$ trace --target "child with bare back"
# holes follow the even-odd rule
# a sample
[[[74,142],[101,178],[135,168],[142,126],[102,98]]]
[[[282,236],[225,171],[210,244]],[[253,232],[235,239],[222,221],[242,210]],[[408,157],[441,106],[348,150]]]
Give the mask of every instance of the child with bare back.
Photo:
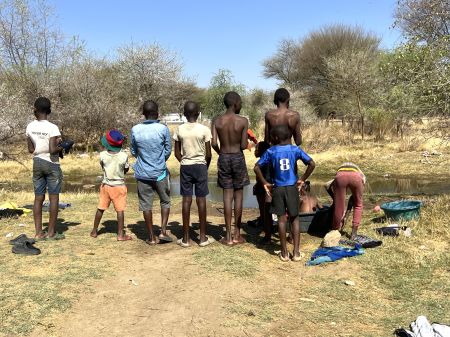
[[[227,92],[224,97],[224,104],[227,109],[225,113],[215,118],[212,123],[212,147],[219,155],[218,164],[218,184],[223,190],[224,214],[226,229],[226,237],[219,241],[226,245],[231,246],[236,244],[245,243],[245,239],[240,235],[243,199],[243,187],[250,184],[244,155],[242,151],[247,148],[248,138],[248,120],[238,115],[241,109],[242,104],[241,97],[235,92]],[[234,202],[235,228],[233,237],[231,232],[232,210],[233,200]]]
[[[323,207],[319,200],[318,200],[316,196],[312,195],[310,191],[310,183],[309,181],[305,181],[305,183],[300,190],[300,199],[299,212],[302,213],[310,213],[314,212]]]
[[[298,112],[289,109],[290,94],[285,88],[280,88],[275,91],[274,97],[274,103],[278,108],[271,110],[266,113],[265,118],[265,134],[264,139],[266,142],[270,142],[270,133],[272,128],[279,125],[284,125],[288,127],[292,134],[294,141],[297,146],[300,146],[302,142],[302,135],[300,127],[300,116]]]

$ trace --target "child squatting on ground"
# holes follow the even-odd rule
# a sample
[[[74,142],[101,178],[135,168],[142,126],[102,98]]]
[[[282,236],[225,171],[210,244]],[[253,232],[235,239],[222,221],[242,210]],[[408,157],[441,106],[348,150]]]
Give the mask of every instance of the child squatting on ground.
[[[306,180],[314,170],[315,166],[313,159],[306,154],[301,148],[291,145],[290,140],[293,134],[288,127],[284,125],[279,125],[272,128],[270,135],[273,144],[276,144],[266,151],[256,164],[254,170],[259,180],[263,182],[267,194],[272,196],[272,202],[270,212],[277,215],[279,218],[278,223],[280,240],[282,249],[279,256],[282,261],[286,262],[291,259],[287,250],[286,239],[286,224],[289,218],[292,228],[294,247],[292,261],[299,261],[302,257],[300,253],[299,246],[300,235],[299,230],[299,191]],[[307,167],[305,172],[299,180],[296,173],[296,163],[300,159]],[[270,166],[273,184],[268,183],[260,169],[266,166]]]
[[[100,164],[103,170],[103,179],[100,187],[98,208],[95,216],[93,228],[90,235],[95,238],[98,236],[98,228],[102,217],[105,210],[109,208],[111,201],[117,213],[118,230],[117,241],[125,241],[133,239],[124,232],[124,212],[126,208],[127,188],[125,184],[125,174],[129,171],[128,159],[128,155],[122,151],[122,147],[125,137],[117,130],[109,130],[101,139],[101,143],[106,149],[100,153]]]
[[[183,247],[190,247],[190,241],[189,229],[190,223],[190,213],[192,201],[192,196],[195,188],[196,201],[198,208],[200,228],[200,238],[199,246],[203,247],[208,245],[215,241],[212,237],[206,236],[206,197],[209,193],[208,184],[208,170],[211,160],[211,133],[209,128],[197,122],[199,115],[199,107],[197,103],[189,101],[184,104],[184,112],[187,122],[179,126],[173,137],[175,141],[175,156],[180,163],[180,192],[182,199],[183,238],[178,240],[177,244]]]

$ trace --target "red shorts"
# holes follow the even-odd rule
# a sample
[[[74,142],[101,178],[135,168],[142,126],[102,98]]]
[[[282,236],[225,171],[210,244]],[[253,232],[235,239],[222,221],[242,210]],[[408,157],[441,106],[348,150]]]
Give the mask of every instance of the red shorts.
[[[116,212],[125,211],[126,207],[127,188],[125,185],[115,186],[111,186],[103,184],[100,187],[99,200],[98,209],[105,210],[109,208],[111,201],[113,204]]]

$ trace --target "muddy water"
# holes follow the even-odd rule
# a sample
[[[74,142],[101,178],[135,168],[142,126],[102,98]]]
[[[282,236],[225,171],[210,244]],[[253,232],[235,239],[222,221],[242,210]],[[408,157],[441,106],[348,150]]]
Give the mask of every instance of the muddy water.
[[[446,194],[450,193],[450,180],[417,179],[373,178],[369,178],[365,190],[365,194],[378,195],[387,195],[392,196],[399,195],[425,195]],[[63,191],[68,192],[88,191],[96,190],[100,184],[102,176],[85,176],[81,177],[69,176],[65,178]],[[252,184],[244,188],[244,208],[256,208],[257,204],[252,192],[254,181]],[[209,200],[220,202],[222,201],[222,189],[219,188],[215,180],[210,180],[209,185],[210,194],[208,197]],[[311,188],[312,193],[320,197],[326,197],[327,195],[322,183],[315,183],[312,179]],[[171,181],[171,185],[172,195],[179,195],[180,188],[179,177],[174,177]],[[128,187],[129,193],[136,193],[136,182],[133,177],[128,177],[126,182]]]

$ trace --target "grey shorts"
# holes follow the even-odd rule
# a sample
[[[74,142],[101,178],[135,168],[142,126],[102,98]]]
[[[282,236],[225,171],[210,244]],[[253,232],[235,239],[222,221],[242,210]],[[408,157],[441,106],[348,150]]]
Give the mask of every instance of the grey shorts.
[[[59,164],[53,163],[49,161],[39,158],[35,157],[33,160],[33,178],[34,191],[35,195],[45,195],[46,191],[50,194],[60,194],[62,186],[63,180],[63,176],[62,171]]]
[[[169,176],[166,176],[163,180],[159,181],[155,181],[137,180],[137,185],[139,204],[139,211],[151,211],[153,206],[153,200],[154,192],[156,192],[160,199],[160,208],[170,208],[171,204],[170,195],[170,185]]]

